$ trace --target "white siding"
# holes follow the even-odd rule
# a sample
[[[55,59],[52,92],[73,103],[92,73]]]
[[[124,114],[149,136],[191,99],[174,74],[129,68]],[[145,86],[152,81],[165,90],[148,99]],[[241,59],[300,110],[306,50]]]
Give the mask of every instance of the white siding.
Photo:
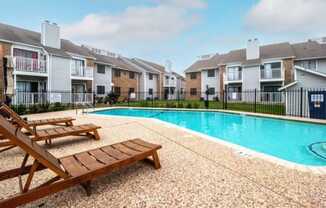
[[[201,97],[205,98],[205,93],[208,85],[208,88],[215,88],[215,94],[218,94],[220,82],[219,77],[219,72],[216,68],[215,72],[215,76],[213,77],[208,77],[208,71],[206,70],[202,71],[201,74],[201,90],[202,94]],[[217,97],[214,95],[210,95],[209,98],[209,100],[211,100],[215,97]]]
[[[112,72],[112,68],[109,66],[105,66],[105,72],[104,74],[100,73],[97,72],[97,69],[98,65],[96,64],[94,72],[94,90],[97,94],[96,89],[97,91],[97,86],[105,86],[105,95],[107,95],[111,90]]]
[[[285,92],[286,98],[286,113],[288,114],[295,115],[299,116],[301,111],[299,107],[297,106],[299,102],[300,98],[299,90],[300,88],[309,89],[326,89],[326,78],[319,76],[306,72],[297,70],[297,84],[292,87],[291,87],[286,90],[291,92]],[[309,110],[308,95],[309,94],[305,93],[303,99],[303,107],[304,105],[303,114],[305,115],[309,115]],[[293,90],[297,90],[294,93]]]
[[[52,95],[50,95],[55,97],[50,98],[51,103],[52,102],[56,102],[60,99],[62,103],[67,103],[71,101],[70,99],[71,99],[69,92],[71,92],[71,87],[70,66],[70,59],[68,58],[59,57],[55,56],[50,56],[50,60],[49,79],[49,91],[54,92],[58,92],[56,93],[52,93]]]
[[[256,89],[260,89],[260,70],[259,66],[255,66],[253,67],[249,67],[243,68],[243,80],[242,89],[243,91]]]
[[[158,97],[158,85],[157,87],[158,79],[158,75],[154,74],[153,75],[153,80],[150,80],[149,77],[149,73],[146,73],[146,88],[145,90],[147,98],[149,96],[148,93],[149,89],[153,89],[153,93],[154,97]]]

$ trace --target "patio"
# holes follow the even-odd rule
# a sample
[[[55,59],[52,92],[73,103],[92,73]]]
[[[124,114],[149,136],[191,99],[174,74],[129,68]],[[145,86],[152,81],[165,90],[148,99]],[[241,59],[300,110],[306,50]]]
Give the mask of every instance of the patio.
[[[232,149],[220,144],[158,122],[144,119],[120,118],[112,118],[80,113],[76,116],[76,111],[59,112],[34,115],[28,117],[35,119],[50,117],[72,116],[77,118],[76,124],[93,123],[103,127],[99,131],[101,138],[100,142],[87,139],[81,139],[73,142],[69,139],[59,139],[55,141],[49,151],[56,156],[63,156],[133,138],[140,138],[164,146],[159,152],[162,168],[157,171],[147,164],[139,163],[94,181],[92,187],[94,192],[89,198],[79,186],[63,191],[30,204],[25,207],[34,207],[40,205],[44,207],[326,207],[326,195],[325,190],[326,182],[324,173],[315,173],[307,169],[301,170],[276,164],[262,159],[249,156],[242,156]],[[23,156],[21,151],[17,148],[1,154],[0,165],[0,171],[19,166]],[[0,182],[0,199],[14,193],[19,190],[17,179]],[[38,176],[43,181],[51,177],[50,172],[43,172]]]

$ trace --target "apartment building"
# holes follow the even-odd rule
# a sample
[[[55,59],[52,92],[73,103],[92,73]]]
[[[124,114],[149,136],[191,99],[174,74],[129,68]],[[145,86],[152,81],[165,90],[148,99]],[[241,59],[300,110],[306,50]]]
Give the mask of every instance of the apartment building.
[[[130,59],[117,54],[87,46],[80,46],[60,37],[60,28],[57,24],[46,21],[42,23],[40,33],[0,23],[0,65],[1,83],[0,88],[1,92],[1,96],[5,94],[10,96],[13,104],[39,104],[48,102],[53,103],[57,102],[64,103],[89,103],[93,102],[94,94],[99,97],[105,96],[111,92],[120,95],[120,100],[135,99],[149,99],[153,98],[158,99],[164,98],[169,99],[176,99],[175,91],[183,91],[184,83],[183,77],[172,71],[166,71],[164,66],[138,58]]]
[[[260,46],[259,42],[256,38],[255,40],[249,40],[245,49],[234,50],[224,54],[217,54],[210,56],[204,56],[193,64],[185,71],[186,75],[186,86],[189,98],[197,99],[203,97],[203,93],[197,92],[204,92],[208,89],[215,98],[221,96],[222,90],[228,90],[228,100],[237,100],[248,101],[253,98],[248,97],[244,97],[245,93],[240,93],[255,89],[262,92],[259,97],[263,100],[281,100],[280,96],[273,92],[295,81],[295,65],[299,66],[322,73],[326,72],[325,58],[326,54],[325,49],[325,43],[321,41],[312,40],[302,43],[291,44],[286,42],[282,43]],[[209,99],[213,99],[212,95]]]
[[[75,102],[79,103],[92,102],[93,97],[92,94],[94,62],[95,58],[86,50],[81,47],[76,45],[69,41],[60,38],[60,29],[58,25],[46,21],[41,24],[41,33],[39,33],[3,24],[0,24],[0,59],[6,63],[1,65],[2,82],[7,95],[12,95],[12,102],[16,104],[24,103],[25,104],[31,104],[47,102]],[[52,92],[51,94],[45,92]]]

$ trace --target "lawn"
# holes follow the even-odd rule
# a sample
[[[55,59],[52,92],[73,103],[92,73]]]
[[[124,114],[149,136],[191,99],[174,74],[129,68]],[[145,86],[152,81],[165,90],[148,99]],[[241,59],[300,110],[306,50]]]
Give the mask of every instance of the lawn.
[[[209,105],[208,109],[222,109],[239,111],[252,112],[272,114],[281,115],[285,115],[285,108],[284,104],[256,104],[256,111],[254,103],[247,103],[243,102],[239,103],[228,103],[223,109],[223,103],[216,101],[209,101]],[[206,107],[204,101],[196,100],[178,100],[180,101],[172,100],[169,101],[165,100],[149,100],[147,101],[142,101],[124,102],[120,102],[113,105],[116,106],[140,107],[166,108],[178,108],[199,109],[205,109]]]

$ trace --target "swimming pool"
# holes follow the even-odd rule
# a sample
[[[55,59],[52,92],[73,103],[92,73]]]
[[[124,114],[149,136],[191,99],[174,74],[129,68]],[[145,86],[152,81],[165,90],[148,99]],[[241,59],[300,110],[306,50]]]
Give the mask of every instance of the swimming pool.
[[[157,110],[155,109],[127,109],[113,109],[94,112],[96,114],[112,116],[126,116],[152,118],[171,123],[219,139],[248,148],[257,152],[264,153],[285,160],[305,165],[316,166],[326,166],[326,160],[317,157],[308,151],[308,146],[313,143],[317,142],[326,141],[326,125],[308,123],[268,118],[216,112],[196,111]]]

